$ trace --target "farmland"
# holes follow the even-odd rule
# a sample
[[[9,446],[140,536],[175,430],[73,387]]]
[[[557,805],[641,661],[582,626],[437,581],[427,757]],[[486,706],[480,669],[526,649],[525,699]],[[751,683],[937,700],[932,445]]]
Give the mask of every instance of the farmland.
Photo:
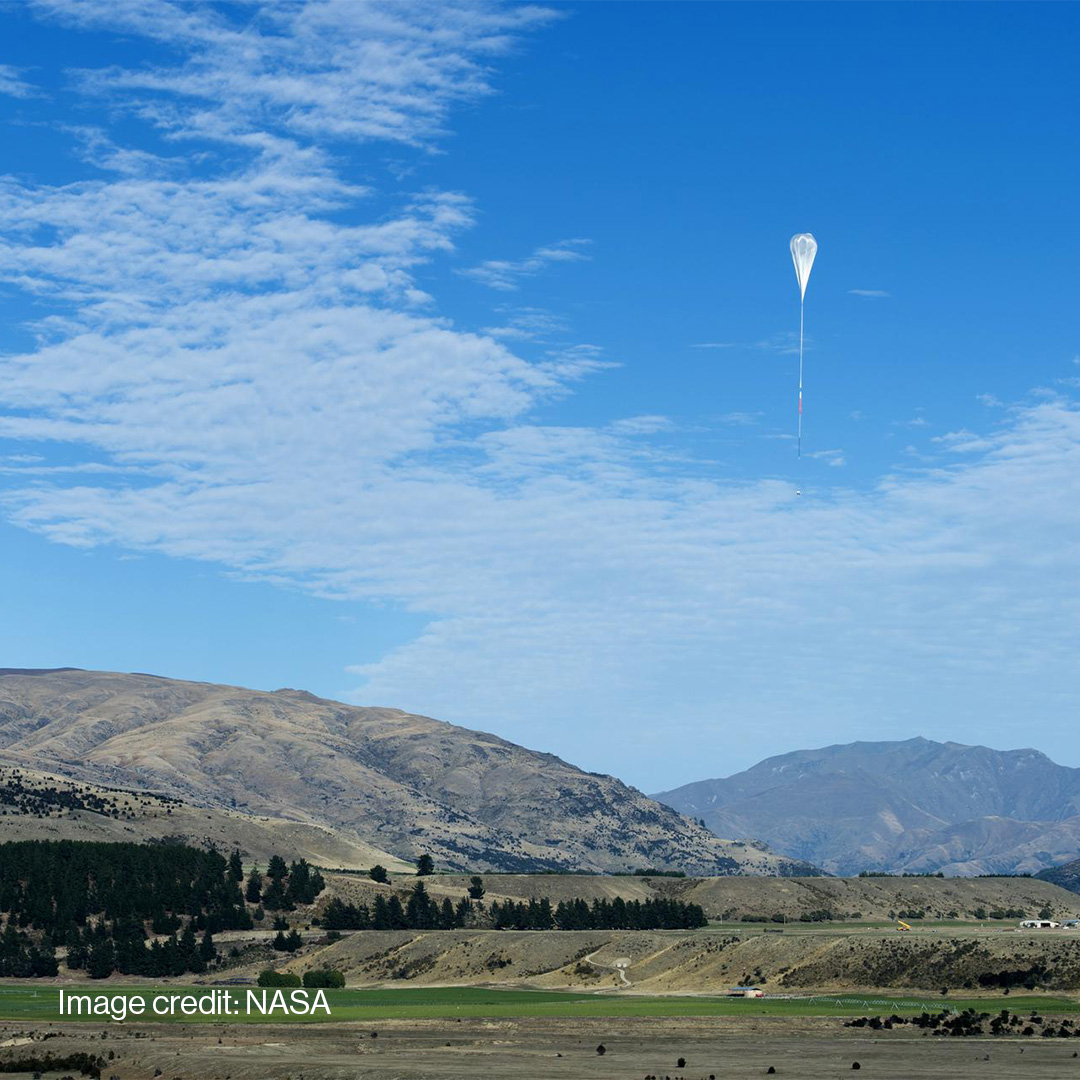
[[[1080,1001],[1058,996],[963,997],[945,1000],[924,996],[886,996],[869,994],[807,995],[754,1000],[696,995],[625,995],[456,987],[351,989],[326,991],[331,1015],[292,1018],[292,1022],[369,1022],[381,1020],[479,1018],[670,1017],[845,1017],[870,1011],[910,1015],[947,1008],[958,1012],[968,1008],[993,1012],[1006,1007],[1015,1012],[1038,1010],[1057,1014],[1080,1012]],[[59,987],[0,986],[0,1020],[59,1021]],[[113,999],[198,996],[208,994],[207,986],[150,985],[122,987],[99,983],[64,988],[66,993]],[[229,1023],[288,1022],[289,1017],[244,1012],[247,988],[233,987],[229,990],[240,1011]],[[155,1023],[221,1023],[220,1016],[185,1016],[175,1013]],[[86,1015],[81,1020],[101,1024],[101,1017]]]

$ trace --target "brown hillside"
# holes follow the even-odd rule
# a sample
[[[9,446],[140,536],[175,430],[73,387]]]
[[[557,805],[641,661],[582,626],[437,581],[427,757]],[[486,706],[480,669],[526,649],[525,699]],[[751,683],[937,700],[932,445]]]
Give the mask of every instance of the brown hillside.
[[[1004,971],[1025,971],[1040,965],[1048,972],[1037,981],[1041,989],[1070,992],[1080,990],[1080,935],[1061,932],[1054,936],[1008,932],[904,935],[885,931],[853,931],[846,933],[758,934],[604,931],[577,932],[465,931],[366,931],[303,952],[280,968],[300,972],[325,965],[345,972],[348,985],[495,985],[546,988],[594,988],[649,993],[717,993],[733,985],[752,983],[773,992],[843,991],[905,988],[940,1002],[942,985],[956,992],[979,990],[979,976]],[[614,965],[625,958],[628,985],[621,980]]]
[[[226,851],[238,846],[248,860],[265,864],[273,853],[288,853],[291,858],[304,858],[316,864],[337,866],[370,865],[379,862],[391,870],[408,871],[408,865],[385,852],[322,826],[192,804],[147,792],[107,788],[0,762],[0,841],[37,840],[65,840],[108,842],[148,842],[168,840]]]
[[[583,772],[551,755],[525,749],[497,737],[392,709],[353,707],[294,690],[267,692],[139,675],[61,670],[33,674],[0,672],[0,755],[12,763],[101,785],[156,791],[196,805],[318,826],[409,861],[425,851],[450,868],[622,870],[647,865],[705,873],[793,873],[807,866],[752,847],[723,842],[689,819],[611,777]]]

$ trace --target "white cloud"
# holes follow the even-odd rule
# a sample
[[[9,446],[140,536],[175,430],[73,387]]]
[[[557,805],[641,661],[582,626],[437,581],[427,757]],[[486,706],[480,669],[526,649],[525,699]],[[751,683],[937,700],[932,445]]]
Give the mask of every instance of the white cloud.
[[[793,355],[799,352],[799,339],[798,334],[792,331],[784,331],[754,343],[754,348],[764,351],[778,353],[784,355]],[[804,349],[809,352],[813,347],[813,340],[808,333],[804,340]]]
[[[444,0],[439,3],[312,0],[306,3],[225,7],[160,0],[120,3],[110,0],[35,0],[35,9],[62,22],[88,28],[118,31],[155,40],[186,53],[186,62],[174,66],[116,67],[81,72],[83,86],[150,120],[173,138],[196,137],[267,149],[282,138],[361,141],[386,140],[424,147],[444,132],[446,115],[454,105],[493,93],[489,61],[510,51],[518,34],[558,17],[554,11],[534,5],[505,5]]]
[[[21,69],[5,64],[0,64],[0,94],[16,98],[31,98],[40,96],[40,91],[22,77]]]
[[[892,294],[884,290],[872,289],[849,289],[848,294],[868,298],[890,298]]]
[[[656,433],[671,428],[671,422],[669,418],[659,415],[643,415],[623,419],[614,422],[610,425],[610,429],[618,433],[631,435],[640,434],[644,435]]]
[[[576,238],[565,240],[537,249],[529,256],[519,261],[497,260],[487,260],[477,266],[460,270],[460,274],[499,291],[514,291],[520,288],[520,278],[536,276],[553,264],[584,261],[590,258],[582,249],[592,243],[589,239]]]
[[[783,331],[751,343],[729,342],[713,342],[693,343],[688,347],[698,349],[721,350],[741,348],[748,348],[785,355],[797,354],[799,349],[799,339],[797,333],[790,331]],[[808,352],[812,346],[812,338],[805,334],[804,347]]]
[[[484,327],[483,332],[501,340],[542,341],[550,336],[564,334],[569,330],[567,320],[562,316],[538,307],[514,307],[501,306],[495,310],[501,317],[501,324]]]

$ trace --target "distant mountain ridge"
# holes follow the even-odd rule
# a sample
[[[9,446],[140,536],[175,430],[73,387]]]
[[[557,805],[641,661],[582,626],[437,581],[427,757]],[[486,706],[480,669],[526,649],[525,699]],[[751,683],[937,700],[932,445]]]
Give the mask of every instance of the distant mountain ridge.
[[[1080,893],[1080,858],[1068,863],[1049,868],[1038,873],[1036,877],[1075,893]]]
[[[584,772],[550,754],[531,751],[497,737],[393,709],[350,706],[291,689],[267,692],[146,675],[60,669],[37,671],[0,669],[0,763],[126,790],[147,790],[182,799],[184,804],[294,822],[331,832],[344,847],[362,845],[410,862],[426,851],[444,868],[505,871],[574,870],[605,872],[654,867],[702,875],[813,873],[814,868],[750,844],[725,842],[698,824],[611,777]],[[0,816],[0,836],[15,823]],[[227,828],[225,817],[217,816],[214,828]],[[68,828],[67,819],[53,819],[57,829]]]
[[[916,737],[905,741],[852,743],[790,753],[767,759],[748,770],[726,778],[700,781],[653,796],[659,801],[705,822],[715,832],[730,836],[754,836],[766,840],[775,851],[811,861],[833,873],[852,874],[865,870],[897,872],[937,872],[962,875],[1033,872],[1075,858],[1080,851],[1080,770],[1056,764],[1043,753],[1031,749],[1004,751]]]

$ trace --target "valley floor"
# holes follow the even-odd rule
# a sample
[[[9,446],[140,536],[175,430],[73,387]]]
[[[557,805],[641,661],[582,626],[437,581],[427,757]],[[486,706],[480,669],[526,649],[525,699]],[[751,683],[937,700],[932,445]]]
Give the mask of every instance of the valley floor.
[[[907,1030],[875,1034],[844,1028],[840,1019],[791,1018],[703,1019],[684,1018],[584,1019],[523,1018],[519,1019],[407,1020],[381,1022],[376,1026],[354,1024],[227,1026],[222,1025],[110,1026],[104,1033],[81,1026],[49,1025],[52,1039],[25,1043],[27,1027],[0,1024],[0,1053],[6,1058],[28,1052],[113,1054],[102,1074],[125,1080],[151,1080],[157,1074],[173,1080],[424,1080],[636,1080],[651,1076],[683,1080],[763,1076],[771,1066],[777,1077],[795,1080],[831,1080],[852,1074],[855,1061],[868,1080],[935,1080],[946,1077],[986,1080],[1057,1080],[1080,1074],[1075,1041],[1051,1039],[932,1039]]]

